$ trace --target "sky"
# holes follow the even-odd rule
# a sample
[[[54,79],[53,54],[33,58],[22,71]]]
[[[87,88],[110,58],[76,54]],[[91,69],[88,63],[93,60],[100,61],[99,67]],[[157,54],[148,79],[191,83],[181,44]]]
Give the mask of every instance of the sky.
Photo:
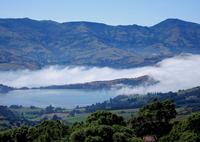
[[[53,20],[58,22],[81,21],[89,21],[94,22],[105,23],[111,25],[130,25],[134,24],[146,26],[150,26],[158,23],[168,18],[176,18],[197,23],[200,23],[200,0],[0,0],[0,18],[22,18],[27,17],[32,19],[41,20]]]

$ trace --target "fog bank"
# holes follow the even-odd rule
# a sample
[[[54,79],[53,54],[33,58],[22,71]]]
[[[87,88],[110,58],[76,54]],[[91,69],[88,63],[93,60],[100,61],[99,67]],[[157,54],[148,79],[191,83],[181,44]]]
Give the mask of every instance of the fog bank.
[[[93,81],[106,80],[111,80],[121,78],[133,78],[145,75],[148,75],[152,77],[157,80],[161,82],[153,86],[145,87],[141,86],[136,88],[125,87],[119,91],[122,93],[136,93],[157,92],[161,92],[176,91],[180,89],[185,89],[197,86],[200,86],[200,55],[189,55],[182,55],[171,58],[166,59],[160,62],[154,66],[150,66],[137,68],[125,69],[119,70],[106,67],[102,68],[96,67],[87,68],[89,67],[70,67],[52,66],[44,68],[40,70],[34,71],[27,70],[13,71],[4,71],[0,72],[0,84],[16,87],[36,87],[54,85],[61,85],[66,84],[81,83]]]

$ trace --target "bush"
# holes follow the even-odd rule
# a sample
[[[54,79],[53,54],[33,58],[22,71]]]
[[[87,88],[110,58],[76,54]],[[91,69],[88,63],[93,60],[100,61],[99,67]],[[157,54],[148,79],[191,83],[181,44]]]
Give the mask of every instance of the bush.
[[[199,132],[200,126],[200,113],[195,113],[187,119],[183,121],[182,121],[175,125],[169,134],[165,136],[160,139],[160,142],[175,142],[173,141],[182,142],[195,142],[200,141],[200,130]]]
[[[93,123],[91,124],[107,125],[111,125],[111,126],[116,124],[121,125],[125,125],[125,123],[123,117],[117,115],[110,112],[102,111],[97,111],[97,112],[92,114],[87,118],[86,122],[89,124]]]
[[[196,133],[190,132],[183,132],[180,136],[180,138],[178,142],[199,142],[200,140],[200,139]]]

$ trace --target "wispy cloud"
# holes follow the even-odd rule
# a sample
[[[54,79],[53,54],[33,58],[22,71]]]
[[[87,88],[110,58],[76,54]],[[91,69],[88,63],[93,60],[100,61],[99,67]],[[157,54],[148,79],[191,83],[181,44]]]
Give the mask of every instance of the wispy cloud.
[[[175,57],[164,60],[154,66],[150,66],[138,68],[126,69],[119,70],[106,67],[102,68],[94,67],[89,68],[85,67],[67,67],[53,66],[45,68],[40,70],[34,71],[27,70],[15,71],[0,72],[0,83],[10,86],[19,87],[27,86],[28,87],[34,87],[54,85],[59,85],[77,83],[81,83],[100,80],[111,80],[119,78],[133,78],[145,75],[148,75],[152,77],[157,80],[161,82],[157,84],[152,86],[145,87],[141,86],[136,88],[125,88],[121,89],[122,93],[138,93],[155,92],[159,92],[176,91],[180,89],[184,89],[200,85],[200,55],[181,55],[176,57]]]

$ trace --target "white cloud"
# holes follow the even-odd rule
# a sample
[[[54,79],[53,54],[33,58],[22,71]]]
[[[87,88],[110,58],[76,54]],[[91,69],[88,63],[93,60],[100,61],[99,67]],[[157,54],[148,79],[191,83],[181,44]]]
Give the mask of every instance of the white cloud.
[[[102,68],[94,67],[89,68],[85,67],[67,67],[53,66],[42,69],[41,70],[33,71],[28,70],[0,72],[0,83],[10,86],[19,87],[27,86],[28,87],[34,87],[54,85],[59,85],[77,83],[81,83],[100,80],[110,80],[120,78],[131,78],[138,77],[144,75],[148,75],[152,77],[157,80],[161,82],[153,86],[145,87],[141,86],[136,88],[125,88],[121,89],[122,93],[138,93],[155,92],[159,92],[176,91],[180,89],[184,89],[194,87],[200,85],[200,55],[181,55],[179,56],[163,60],[155,66],[151,66],[136,68],[119,70],[106,67]]]

